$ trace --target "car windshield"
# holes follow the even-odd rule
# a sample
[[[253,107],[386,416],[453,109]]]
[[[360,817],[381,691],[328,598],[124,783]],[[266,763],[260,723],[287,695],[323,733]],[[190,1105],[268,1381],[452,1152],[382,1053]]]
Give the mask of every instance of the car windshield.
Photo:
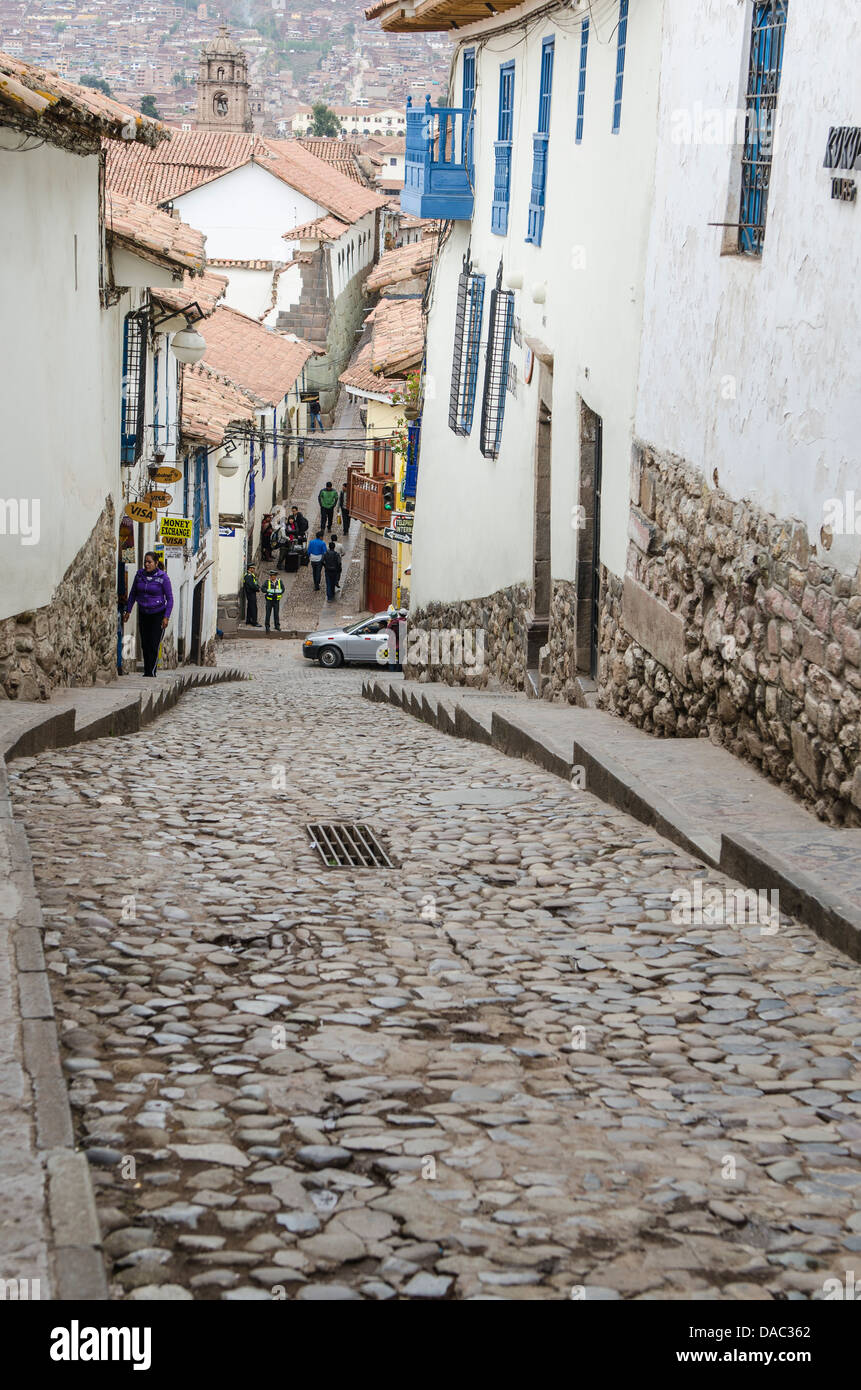
[[[385,624],[385,618],[382,619],[376,618],[371,620],[365,619],[343,630],[349,635],[364,633],[371,633],[380,631]]]

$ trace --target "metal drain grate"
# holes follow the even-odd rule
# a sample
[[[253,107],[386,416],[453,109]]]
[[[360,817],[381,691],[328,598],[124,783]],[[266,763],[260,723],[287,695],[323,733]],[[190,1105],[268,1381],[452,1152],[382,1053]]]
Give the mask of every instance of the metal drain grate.
[[[311,837],[312,847],[318,849],[324,863],[329,867],[396,867],[394,862],[373,830],[367,824],[345,823],[309,823],[306,827]]]

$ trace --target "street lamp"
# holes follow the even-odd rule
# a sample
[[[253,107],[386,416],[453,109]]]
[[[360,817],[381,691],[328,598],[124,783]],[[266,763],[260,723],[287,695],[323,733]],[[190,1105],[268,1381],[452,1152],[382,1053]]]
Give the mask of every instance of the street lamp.
[[[192,327],[187,327],[173,336],[171,343],[171,350],[179,362],[188,365],[196,363],[204,356],[206,349],[206,343],[203,337]]]

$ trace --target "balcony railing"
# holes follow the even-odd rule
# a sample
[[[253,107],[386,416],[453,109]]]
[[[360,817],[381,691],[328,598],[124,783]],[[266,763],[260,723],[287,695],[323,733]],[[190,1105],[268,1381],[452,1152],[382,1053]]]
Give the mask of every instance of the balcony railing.
[[[401,196],[401,210],[420,217],[450,220],[471,219],[473,210],[473,173],[470,164],[472,114],[464,108],[434,107],[427,96],[424,108],[413,108],[411,98],[407,100],[406,123],[405,181]]]
[[[348,473],[349,483],[350,513],[352,519],[381,528],[390,525],[391,512],[383,510],[383,494],[384,480],[378,480],[365,473],[363,464],[349,465]]]

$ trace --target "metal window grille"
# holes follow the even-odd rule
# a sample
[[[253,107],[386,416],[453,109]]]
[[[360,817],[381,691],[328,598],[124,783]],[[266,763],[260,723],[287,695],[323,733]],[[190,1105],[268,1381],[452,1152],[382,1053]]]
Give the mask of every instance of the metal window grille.
[[[544,39],[542,46],[538,124],[538,131],[533,138],[533,161],[531,189],[526,241],[539,246],[542,240],[545,209],[545,199],[550,110],[554,54],[554,39]]]
[[[590,22],[587,15],[581,23],[581,35],[578,86],[577,109],[575,135],[575,143],[582,143],[585,108],[586,79],[589,31]]]
[[[137,311],[126,315],[124,322],[121,425],[121,464],[131,465],[137,462],[143,450],[146,388],[146,338],[148,315],[146,311]]]
[[[758,0],[753,7],[751,44],[746,104],[745,144],[742,158],[742,180],[739,222],[739,250],[757,256],[762,254],[773,151],[773,141],[789,0]]]
[[[207,450],[203,448],[198,448],[195,454],[194,504],[193,521],[193,547],[194,553],[198,551],[202,537],[210,526],[207,456]]]
[[[496,286],[491,294],[482,409],[480,451],[485,457],[497,458],[501,442],[511,343],[514,323],[514,291],[503,291],[501,287],[502,267],[500,262]]]
[[[476,394],[485,283],[485,276],[471,272],[469,262],[465,260],[463,270],[459,276],[449,414],[449,426],[456,434],[467,435],[471,432]]]
[[[507,231],[510,193],[513,126],[514,61],[500,65],[498,128],[498,137],[494,147],[495,165],[491,225],[492,232],[499,235],[505,235]]]
[[[628,0],[620,0],[617,33],[617,55],[613,111],[612,133],[618,133],[620,129],[624,72],[626,49],[628,10]]]

